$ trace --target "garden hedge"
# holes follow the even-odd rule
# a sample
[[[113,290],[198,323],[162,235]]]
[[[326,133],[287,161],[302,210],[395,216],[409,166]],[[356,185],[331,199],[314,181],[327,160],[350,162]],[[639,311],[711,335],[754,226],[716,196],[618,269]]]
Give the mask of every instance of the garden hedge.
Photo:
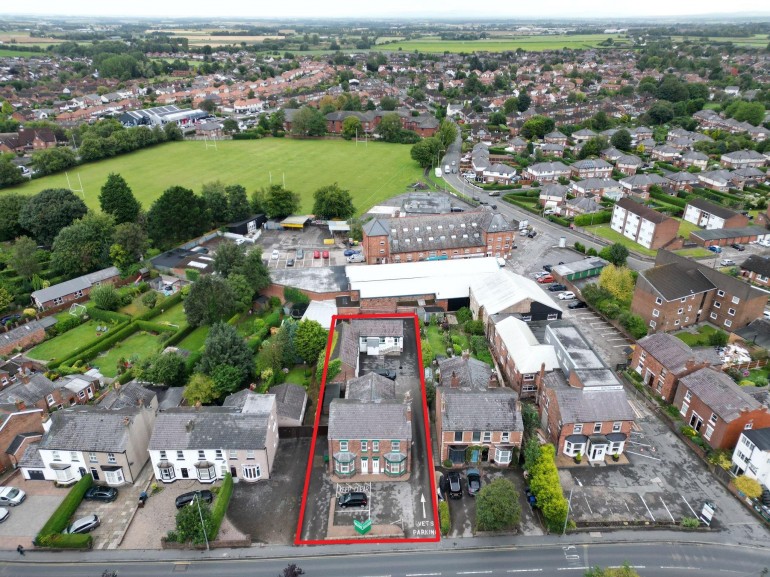
[[[85,475],[72,487],[67,495],[38,533],[34,541],[35,545],[41,547],[72,548],[91,548],[92,539],[90,535],[65,535],[61,533],[67,526],[81,502],[86,491],[93,483],[93,478],[89,475]]]
[[[141,330],[151,332],[165,332],[176,333],[180,328],[168,325],[159,323],[155,323],[143,320],[136,320],[135,323]]]
[[[221,487],[211,510],[211,517],[213,528],[213,533],[210,537],[211,541],[216,540],[222,521],[228,509],[233,490],[233,480],[230,473],[226,473]]]
[[[178,291],[170,296],[158,301],[155,307],[138,316],[136,320],[150,320],[155,317],[160,315],[167,310],[182,301],[182,295],[181,291]]]
[[[612,217],[612,211],[602,211],[591,214],[584,214],[575,216],[574,223],[577,226],[588,226],[609,223]]]
[[[96,320],[107,322],[112,322],[119,323],[132,320],[130,316],[120,313],[100,309],[94,306],[87,306],[87,312],[90,317]]]
[[[166,346],[175,346],[195,330],[196,328],[195,326],[187,325],[182,328],[176,332],[166,341]]]
[[[686,199],[676,197],[663,193],[650,191],[649,194],[650,197],[662,203],[667,204],[674,205],[681,208],[685,208],[688,202]]]
[[[102,337],[98,337],[71,351],[68,356],[59,359],[55,359],[46,366],[50,369],[55,368],[62,364],[73,364],[69,361],[74,361],[81,357],[79,356],[92,348],[98,346],[108,340],[111,344],[117,341],[113,338],[126,329],[132,326],[133,323],[124,322],[112,327],[111,332]]]
[[[446,501],[442,501],[438,503],[439,511],[439,515],[440,531],[442,535],[447,536],[451,528],[451,522],[449,506]]]
[[[510,194],[503,196],[503,199],[510,204],[517,206],[522,209],[534,214],[539,215],[541,211],[539,205],[536,207],[529,204],[521,201],[514,196]]]

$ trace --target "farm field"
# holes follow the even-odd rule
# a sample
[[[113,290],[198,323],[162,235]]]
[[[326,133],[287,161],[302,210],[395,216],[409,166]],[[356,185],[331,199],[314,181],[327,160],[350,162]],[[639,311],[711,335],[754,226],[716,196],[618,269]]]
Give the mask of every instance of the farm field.
[[[611,37],[615,42],[628,43],[628,39],[620,35],[591,34],[593,35],[545,35],[499,38],[490,38],[483,40],[460,41],[450,40],[443,41],[438,37],[399,42],[391,44],[378,45],[378,49],[393,51],[401,50],[406,51],[435,52],[451,52],[455,53],[464,52],[479,52],[483,51],[494,52],[511,51],[520,48],[527,51],[538,51],[567,48],[578,49],[597,47],[599,43]]]
[[[755,34],[751,36],[743,37],[686,37],[689,41],[695,42],[702,41],[703,43],[716,42],[723,43],[730,42],[737,46],[743,46],[761,48],[766,47],[770,42],[770,37],[766,34]],[[682,36],[672,36],[671,40],[681,42],[686,38]]]
[[[20,50],[0,49],[0,57],[4,58],[8,57],[12,58],[13,57],[29,58],[36,57],[41,58],[45,58],[49,57],[49,52],[37,52],[26,50]]]
[[[408,186],[421,178],[421,169],[410,157],[411,146],[371,142],[366,146],[343,140],[314,141],[266,138],[252,141],[219,141],[215,150],[198,141],[168,143],[117,157],[76,167],[69,171],[70,181],[75,188],[78,174],[83,184],[85,202],[91,208],[99,210],[98,195],[110,172],[121,173],[145,209],[166,189],[175,185],[187,187],[199,194],[203,183],[218,180],[228,184],[242,184],[249,193],[271,183],[282,183],[302,197],[300,211],[310,213],[313,203],[313,193],[319,188],[336,182],[350,192],[359,215],[385,199],[405,191]],[[4,190],[29,194],[48,188],[68,187],[66,173],[59,173]]]
[[[217,35],[213,35],[210,30],[163,30],[163,32],[175,37],[187,37],[189,46],[202,46],[207,44],[211,46],[215,46],[233,44],[239,44],[242,42],[249,44],[256,44],[261,43],[266,39],[283,39],[284,35],[261,35],[257,36],[241,35],[233,35],[229,36]]]

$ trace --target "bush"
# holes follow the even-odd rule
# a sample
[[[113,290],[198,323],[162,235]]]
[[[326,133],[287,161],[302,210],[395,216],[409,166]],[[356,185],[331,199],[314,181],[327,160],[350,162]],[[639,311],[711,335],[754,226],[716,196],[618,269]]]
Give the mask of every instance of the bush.
[[[121,305],[121,298],[117,290],[111,284],[105,284],[93,288],[90,293],[90,299],[96,308],[107,311],[115,311]]]
[[[689,426],[685,426],[681,427],[680,432],[685,436],[691,439],[695,438],[698,434],[696,430]]]
[[[50,536],[60,534],[67,526],[71,518],[80,504],[87,489],[93,485],[93,478],[89,475],[85,475],[71,488],[66,496],[39,532],[35,540],[35,544],[39,546],[53,546],[51,545],[42,545],[43,541],[50,543]],[[79,540],[78,548],[85,546]],[[91,546],[89,541],[87,546]],[[64,545],[65,547],[73,545]]]
[[[284,290],[284,297],[286,302],[290,302],[296,305],[305,305],[309,304],[310,300],[308,296],[297,288],[287,286]]]
[[[528,443],[525,453],[529,462],[530,486],[543,513],[547,529],[552,532],[562,532],[568,513],[568,504],[563,494],[555,461],[555,448],[550,443],[536,448],[536,439],[531,449]]]
[[[586,248],[583,244],[579,242],[575,242],[574,246],[575,250],[584,254],[585,254]]]
[[[233,480],[230,473],[226,473],[221,487],[214,502],[211,514],[212,532],[209,536],[209,540],[215,540],[218,534],[219,529],[223,519],[228,509],[233,490]]]
[[[520,511],[519,496],[514,485],[510,480],[503,478],[498,478],[482,488],[476,498],[476,513],[477,529],[481,531],[499,531],[513,529],[520,521]]]
[[[440,530],[442,535],[447,536],[451,528],[451,523],[450,512],[448,504],[445,500],[439,503],[439,514]]]
[[[758,499],[762,494],[762,487],[759,482],[754,479],[741,475],[734,479],[733,483],[738,490],[751,499]]]
[[[574,217],[574,224],[577,226],[586,226],[609,223],[611,221],[612,211],[601,211],[596,213],[578,215]]]
[[[129,315],[101,309],[94,306],[89,306],[87,309],[87,313],[90,318],[101,321],[112,323],[120,323],[132,320]]]
[[[463,325],[468,321],[472,320],[472,313],[468,307],[462,307],[455,312],[456,319],[459,324]]]
[[[697,518],[689,517],[685,517],[681,519],[680,524],[683,528],[697,528],[700,526],[700,522]]]
[[[717,330],[709,335],[708,340],[709,345],[714,346],[725,346],[727,343],[729,337],[727,333],[721,330]]]
[[[484,335],[484,326],[482,320],[473,320],[467,321],[464,325],[464,330],[467,334],[472,335]]]

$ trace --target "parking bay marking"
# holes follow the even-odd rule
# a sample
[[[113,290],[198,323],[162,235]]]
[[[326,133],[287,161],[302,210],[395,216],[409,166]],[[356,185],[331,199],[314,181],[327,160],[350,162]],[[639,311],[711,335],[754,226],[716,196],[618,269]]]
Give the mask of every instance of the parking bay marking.
[[[535,568],[531,569],[518,569],[508,570],[505,572],[510,573],[515,573],[536,572],[541,572],[544,570],[541,568]]]

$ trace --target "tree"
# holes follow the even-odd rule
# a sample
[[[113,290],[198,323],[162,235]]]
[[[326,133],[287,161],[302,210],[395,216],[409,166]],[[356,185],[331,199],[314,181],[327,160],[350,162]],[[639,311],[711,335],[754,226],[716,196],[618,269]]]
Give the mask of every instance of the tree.
[[[628,130],[624,129],[620,129],[610,138],[610,143],[616,148],[623,151],[629,151],[631,148],[631,136]]]
[[[518,99],[517,108],[519,112],[524,112],[530,107],[531,103],[531,97],[525,93],[520,93]]]
[[[294,344],[297,354],[308,364],[313,362],[326,345],[328,333],[317,321],[305,320],[298,325],[294,340]]]
[[[233,119],[229,118],[223,121],[223,131],[227,134],[234,134],[240,132],[240,129],[237,121]]]
[[[242,186],[238,184],[226,186],[225,190],[227,197],[227,218],[228,222],[232,222],[241,221],[247,218],[251,215],[251,208],[247,196],[246,189]]]
[[[410,151],[410,154],[413,160],[417,161],[421,168],[426,168],[438,164],[440,155],[442,148],[441,142],[436,137],[429,137],[422,140],[413,145]]]
[[[4,285],[0,284],[0,310],[4,310],[13,302],[14,298],[13,296],[7,289]]]
[[[137,378],[149,382],[159,385],[170,387],[183,386],[186,380],[187,372],[184,358],[180,355],[174,352],[167,352],[153,355],[142,361],[139,365]]]
[[[241,268],[245,261],[245,252],[243,246],[232,242],[226,242],[220,244],[217,249],[214,259],[213,266],[215,272],[225,278],[229,277],[231,273]]]
[[[542,138],[548,133],[553,131],[555,127],[554,121],[548,117],[536,115],[527,120],[522,127],[521,134],[524,138],[530,139],[537,138]]]
[[[176,527],[173,533],[176,541],[182,543],[186,543],[190,542],[197,545],[203,544],[206,540],[211,538],[216,530],[212,519],[211,508],[207,503],[199,502],[197,506],[189,506],[183,507],[176,513]],[[203,523],[200,522],[202,517]]]
[[[138,214],[141,209],[141,205],[134,196],[131,189],[120,174],[110,173],[105,184],[102,186],[99,201],[102,211],[113,216],[116,224],[136,221]]]
[[[180,141],[184,139],[184,136],[180,127],[174,122],[167,122],[163,127],[163,131],[165,135],[167,141]]]
[[[206,98],[198,104],[198,108],[207,112],[211,115],[215,111],[217,106],[215,102],[211,99]]]
[[[211,221],[215,224],[220,224],[228,221],[228,199],[224,184],[218,180],[216,181],[204,183],[201,190],[201,195],[205,202]]]
[[[363,130],[361,120],[356,116],[349,116],[343,120],[342,129],[342,135],[345,139],[349,140],[355,137],[357,138],[358,134],[363,134]]]
[[[270,129],[273,136],[277,136],[279,132],[283,130],[285,119],[285,113],[281,108],[271,114],[269,120],[268,124]]]
[[[450,145],[454,143],[458,135],[458,130],[456,125],[451,120],[445,119],[439,124],[439,129],[436,134],[436,137],[441,144],[442,151],[448,149]]]
[[[114,311],[118,309],[121,301],[120,296],[115,287],[109,284],[105,284],[94,287],[89,294],[90,300],[96,308],[108,311]]]
[[[110,253],[114,229],[114,218],[108,214],[87,213],[84,217],[61,230],[54,240],[51,258],[54,269],[63,274],[70,276],[80,275],[107,267],[111,264]]]
[[[230,287],[224,278],[212,275],[205,275],[192,284],[188,295],[184,302],[185,315],[189,324],[193,326],[212,325],[230,317],[235,311],[235,298]]]
[[[199,373],[194,373],[190,379],[184,389],[183,395],[189,406],[195,406],[199,403],[202,405],[208,405],[217,399],[214,387],[214,382],[212,378],[206,375]]]
[[[40,264],[37,258],[37,245],[33,239],[23,236],[16,239],[14,243],[9,261],[12,267],[15,269],[19,276],[28,280],[40,272],[41,268]]]
[[[323,136],[326,132],[326,120],[319,110],[313,107],[308,106],[304,106],[297,111],[292,118],[291,132],[296,135],[303,136]]]
[[[517,490],[510,480],[503,478],[498,478],[482,488],[476,498],[476,515],[477,529],[481,531],[500,531],[513,529],[518,525],[520,518],[520,508]]]
[[[747,477],[744,475],[740,475],[733,480],[733,483],[737,489],[751,499],[756,499],[760,497],[763,491],[759,482],[754,479]]]
[[[496,111],[490,115],[488,123],[492,125],[506,125],[507,121],[506,117],[504,113],[500,111]]]
[[[118,267],[124,275],[130,267],[141,260],[149,245],[147,234],[142,226],[134,222],[126,222],[116,226],[113,232],[112,239],[113,244],[110,246],[109,255],[114,265]]]
[[[20,169],[10,161],[10,157],[0,158],[0,188],[11,186],[23,182],[25,178]]]
[[[316,218],[325,219],[341,219],[345,220],[351,217],[355,214],[355,208],[352,202],[352,198],[348,190],[341,189],[337,183],[323,187],[315,191],[314,198],[313,212]]]
[[[634,279],[631,270],[624,266],[618,267],[610,263],[601,271],[598,284],[603,289],[607,291],[618,301],[622,303],[630,303],[633,294],[634,286]]]
[[[578,158],[582,159],[599,156],[602,150],[607,147],[607,140],[603,137],[598,136],[591,138],[583,144],[578,154]]]
[[[254,373],[254,366],[253,355],[246,342],[237,332],[236,328],[226,323],[217,323],[212,326],[206,339],[199,369],[203,373],[217,380],[215,373],[222,366],[231,368],[229,376],[230,384],[221,383],[215,388],[221,392],[233,392],[239,389]],[[222,390],[222,386],[230,390],[226,391]]]
[[[266,215],[270,218],[284,218],[293,214],[299,209],[300,203],[300,198],[298,194],[290,190],[286,189],[281,184],[276,184],[269,187],[265,193],[264,202],[264,207]]]
[[[30,232],[35,240],[41,245],[50,246],[61,230],[86,214],[87,208],[84,202],[68,189],[46,189],[31,197],[19,210],[19,225],[24,229]]]
[[[400,116],[394,112],[383,115],[381,122],[377,126],[376,131],[385,142],[395,143],[401,141],[402,128]]]
[[[144,306],[151,310],[155,308],[158,300],[158,293],[154,290],[149,290],[142,296],[141,301]]]
[[[598,255],[617,267],[624,266],[629,255],[629,251],[627,247],[620,243],[614,243],[613,245],[603,248]]]
[[[22,235],[26,232],[19,222],[19,217],[22,209],[30,198],[13,192],[0,195],[0,242],[10,241]]]
[[[248,280],[243,274],[238,273],[234,273],[227,277],[227,283],[233,293],[235,300],[236,310],[242,312],[247,310],[252,306],[253,298],[255,292]]]
[[[167,189],[163,193],[153,204],[148,214],[148,232],[153,241],[154,245],[162,250],[166,250],[201,234],[207,229],[210,224],[205,201],[202,197],[196,196],[192,190],[177,185]]]
[[[398,104],[398,100],[396,98],[386,95],[381,98],[380,103],[380,108],[385,111],[393,111],[397,108]]]
[[[250,285],[253,289],[254,293],[264,290],[270,283],[270,274],[268,268],[262,259],[262,252],[261,247],[255,247],[247,253],[244,263],[237,271],[240,274],[247,278]]]
[[[515,97],[511,97],[506,99],[503,105],[503,109],[506,115],[510,114],[518,110],[518,99]]]
[[[74,152],[69,148],[55,147],[34,152],[32,156],[32,165],[40,175],[48,175],[65,170],[77,164],[77,159]]]
[[[649,118],[651,123],[658,125],[665,124],[675,117],[672,105],[668,102],[662,101],[658,101],[651,106],[646,113]]]

